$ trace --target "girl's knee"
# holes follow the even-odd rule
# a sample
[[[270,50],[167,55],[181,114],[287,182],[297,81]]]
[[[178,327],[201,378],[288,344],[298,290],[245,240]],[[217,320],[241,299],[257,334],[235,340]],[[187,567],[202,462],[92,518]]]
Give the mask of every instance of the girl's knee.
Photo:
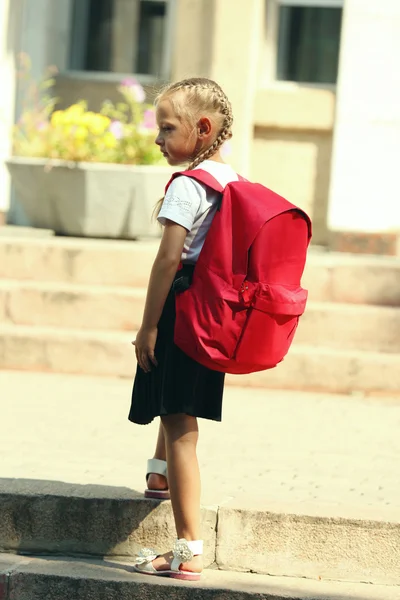
[[[185,437],[193,437],[197,439],[198,433],[198,427],[197,418],[186,414],[177,414],[171,415],[162,416],[161,418],[167,438],[168,438],[172,441]]]

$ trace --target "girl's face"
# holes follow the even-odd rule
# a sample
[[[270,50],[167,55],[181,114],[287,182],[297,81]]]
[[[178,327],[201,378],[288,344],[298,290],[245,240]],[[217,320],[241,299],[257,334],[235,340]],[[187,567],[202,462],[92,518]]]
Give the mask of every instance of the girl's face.
[[[191,161],[202,149],[212,136],[212,129],[210,120],[206,118],[202,118],[197,125],[193,126],[178,116],[176,114],[172,104],[168,98],[161,101],[157,104],[156,115],[159,132],[155,142],[159,146],[161,151],[170,165],[179,165]]]

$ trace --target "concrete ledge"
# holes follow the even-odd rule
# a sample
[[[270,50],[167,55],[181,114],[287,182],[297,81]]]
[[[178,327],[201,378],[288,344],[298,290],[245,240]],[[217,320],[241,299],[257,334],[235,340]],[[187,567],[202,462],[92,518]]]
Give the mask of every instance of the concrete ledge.
[[[295,512],[272,512],[242,501],[233,503],[219,508],[218,519],[217,560],[218,568],[239,571],[251,571],[270,575],[368,582],[400,585],[400,546],[398,542],[400,534],[400,522],[396,521],[379,521],[359,518],[347,519],[335,515],[335,507],[331,507],[330,516],[298,514],[299,506]]]
[[[31,370],[46,372],[108,376],[132,378],[135,371],[135,359],[131,341],[133,337],[132,333],[85,330],[69,330],[57,328],[29,327],[0,324],[0,365],[2,369]],[[400,395],[400,354],[350,350],[296,344],[291,349],[285,360],[274,369],[248,375],[227,375],[227,384],[243,387],[255,387],[269,389],[291,389],[299,391],[326,391],[332,393],[350,393],[354,391],[360,391],[371,394],[375,392]]]
[[[129,331],[133,333],[141,324],[146,293],[144,288],[98,286],[48,282],[22,281],[3,278],[0,282],[0,323],[45,327],[59,327],[63,329],[110,331]],[[347,304],[335,302],[316,302],[310,301],[300,323],[295,339],[295,344],[306,344],[326,346],[336,348],[395,353],[400,351],[400,308],[384,306]]]
[[[263,574],[400,585],[400,524],[395,517],[387,516],[386,520],[373,519],[366,512],[357,518],[344,518],[332,506],[325,514],[308,507],[308,514],[296,514],[293,507],[277,506],[269,509],[267,501],[257,506],[247,500],[236,500],[225,506],[202,508],[202,533],[205,543],[205,566],[216,564],[220,570],[247,571]],[[24,482],[13,480],[0,480],[0,552],[124,558],[128,563],[143,546],[155,548],[163,553],[173,546],[174,528],[170,503],[145,500],[130,489],[96,486],[75,486],[53,482]]]
[[[46,229],[42,229],[30,227],[24,227],[7,225],[7,226],[0,228],[0,237],[11,238],[49,238],[54,236],[54,231]]]
[[[10,554],[0,554],[0,600],[8,600],[9,596],[9,588],[10,578],[13,571],[20,567],[25,566],[29,563],[31,559],[23,558],[19,556]]]
[[[201,581],[194,583],[180,582],[168,579],[142,576],[131,572],[129,565],[98,561],[58,560],[41,558],[20,566],[10,575],[9,592],[3,600],[154,600],[345,600],[398,600],[399,587],[375,586],[363,584],[336,583],[327,581],[312,581],[301,579],[269,577],[251,574],[227,573],[216,571],[206,571]]]
[[[312,391],[328,391],[332,393],[351,393],[357,391],[369,394],[378,393],[386,393],[398,396],[400,392],[400,354],[394,354],[329,348],[316,345],[312,346],[293,345],[284,361],[273,369],[247,375],[227,375],[227,383],[244,387],[250,387]]]
[[[161,552],[170,550],[176,537],[170,502],[160,502],[144,499],[142,495],[126,488],[111,488],[100,486],[84,486],[35,481],[0,480],[0,551],[77,555],[134,557],[142,547],[154,547]],[[202,529],[206,547],[205,562],[208,567],[215,562],[217,508],[202,508]]]
[[[329,247],[334,251],[355,253],[364,254],[371,254],[397,256],[400,254],[400,234],[396,232],[373,233],[369,232],[355,232],[331,231],[329,235]]]
[[[147,285],[150,271],[159,244],[155,242],[138,242],[82,239],[57,237],[52,239],[17,239],[4,237],[0,239],[0,277],[41,281],[59,281],[90,284],[113,285],[122,285],[142,287]]]
[[[151,268],[158,246],[155,242],[132,242],[61,238],[41,239],[17,239],[0,237],[0,278],[26,280],[60,282],[90,285],[130,286],[138,288],[146,286]],[[326,301],[395,306],[400,306],[400,261],[394,257],[343,254],[338,253],[310,251],[302,285],[310,290],[310,301]]]
[[[45,326],[52,326],[65,328],[134,331],[138,329],[141,323],[146,293],[145,288],[125,288],[105,286],[86,286],[73,284],[8,280],[0,280],[0,323],[4,318],[5,313],[8,321],[15,324]]]
[[[394,257],[366,255],[357,255],[337,253],[314,253],[310,252],[303,280],[303,286],[309,290],[310,301],[326,301],[359,304],[368,304],[388,306],[400,306],[400,287],[398,283],[400,279],[400,261]]]

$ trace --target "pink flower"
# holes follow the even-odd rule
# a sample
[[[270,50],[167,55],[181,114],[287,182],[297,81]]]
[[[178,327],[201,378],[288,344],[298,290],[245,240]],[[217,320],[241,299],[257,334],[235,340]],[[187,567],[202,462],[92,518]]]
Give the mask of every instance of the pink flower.
[[[144,90],[140,83],[134,78],[127,78],[123,80],[121,85],[129,90],[129,91],[137,102],[142,103],[145,101],[146,95]]]
[[[123,124],[119,121],[113,121],[110,125],[109,130],[114,136],[118,141],[124,137],[124,128]]]
[[[155,113],[154,109],[148,109],[144,111],[142,126],[146,129],[152,130],[156,129],[157,126]]]

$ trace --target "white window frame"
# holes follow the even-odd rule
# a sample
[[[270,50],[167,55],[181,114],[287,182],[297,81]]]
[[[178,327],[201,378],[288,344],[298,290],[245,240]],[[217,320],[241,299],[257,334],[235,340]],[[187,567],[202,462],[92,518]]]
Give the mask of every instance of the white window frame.
[[[310,7],[333,8],[343,8],[345,0],[266,0],[266,14],[265,41],[262,64],[264,65],[262,79],[262,84],[267,87],[272,85],[279,86],[293,86],[306,85],[311,87],[336,88],[335,84],[306,84],[288,81],[281,81],[277,79],[278,40],[279,30],[279,10],[280,6],[299,6]]]
[[[148,2],[165,2],[167,9],[166,14],[165,33],[160,72],[160,79],[164,81],[169,81],[172,65],[173,41],[175,30],[177,3],[178,0],[145,0]],[[68,77],[79,78],[96,81],[114,81],[119,82],[122,76],[132,74],[130,73],[122,73],[102,71],[88,71],[81,69],[72,69],[68,68],[62,75]],[[157,79],[154,75],[131,73],[140,81],[144,83],[149,83]],[[79,52],[79,48],[73,51]],[[85,11],[82,5],[81,10]],[[72,18],[71,20],[71,29],[72,27]],[[81,2],[83,6],[83,0]]]

